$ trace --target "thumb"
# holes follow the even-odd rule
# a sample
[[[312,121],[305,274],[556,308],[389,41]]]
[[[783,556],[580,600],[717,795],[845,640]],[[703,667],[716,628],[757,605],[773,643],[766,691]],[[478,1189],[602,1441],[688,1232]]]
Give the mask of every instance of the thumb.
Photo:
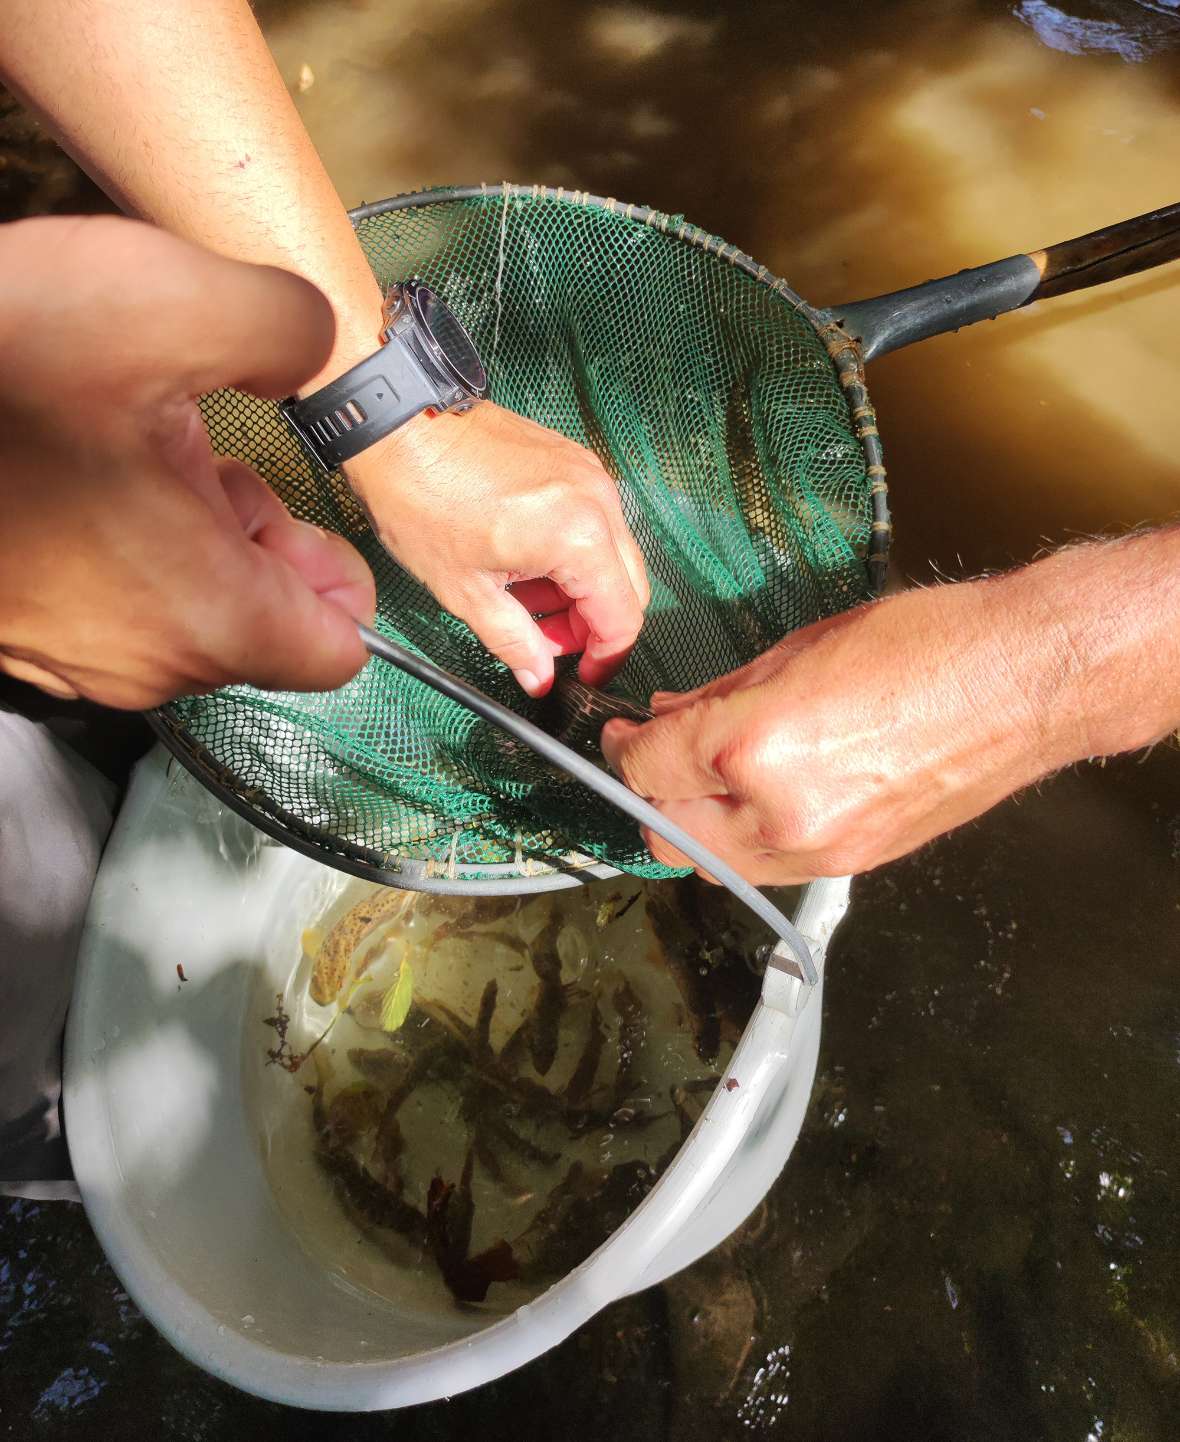
[[[685,707],[640,724],[618,719],[610,720],[603,729],[601,743],[605,760],[630,788],[641,795],[661,802],[727,795],[727,787],[714,761],[720,748],[711,738],[713,707]]]
[[[181,391],[192,396],[233,384],[267,397],[287,394],[316,373],[329,356],[336,331],[331,303],[308,280],[277,268],[230,259],[151,225],[121,217],[99,216],[80,218],[41,217],[16,223],[10,240],[20,246],[17,258],[24,294],[39,302],[21,357],[25,371],[50,373],[58,385],[69,378],[59,364],[62,352],[78,359],[73,371],[84,378],[83,397],[115,398],[122,411],[135,400],[154,421],[161,396]],[[13,364],[4,379],[23,380],[21,364]]]
[[[558,641],[550,641],[520,600],[488,579],[458,605],[449,607],[470,627],[485,646],[511,669],[518,683],[530,696],[538,697],[547,693],[554,680],[554,655],[563,649]]]
[[[243,593],[249,597],[249,612],[241,617],[226,663],[237,678],[268,689],[305,690],[334,690],[358,672],[368,659],[353,618],[371,622],[375,606],[374,582],[361,556],[346,541],[293,518],[266,484],[246,466],[234,461],[221,461],[217,467],[221,484],[249,543],[243,550]]]
[[[718,700],[756,684],[773,674],[784,661],[792,644],[790,637],[743,665],[687,692],[655,691],[650,698],[651,709],[658,716],[696,706],[705,701]]]
[[[263,479],[241,462],[223,458],[216,463],[222,488],[246,536],[257,545],[286,561],[316,594],[338,606],[356,620],[371,625],[376,608],[375,585],[371,571],[361,555],[344,538],[294,518]]]
[[[773,649],[731,673],[726,673],[692,690],[684,692],[660,691],[653,692],[650,699],[650,707],[657,716],[688,709],[710,700],[719,700],[735,691],[756,683],[777,666],[781,658]]]
[[[225,658],[231,678],[271,690],[328,691],[343,685],[361,670],[368,658],[354,621],[344,610],[315,594],[285,560],[260,547],[250,547],[251,558],[241,591],[250,596],[249,613],[236,618],[238,626]]]

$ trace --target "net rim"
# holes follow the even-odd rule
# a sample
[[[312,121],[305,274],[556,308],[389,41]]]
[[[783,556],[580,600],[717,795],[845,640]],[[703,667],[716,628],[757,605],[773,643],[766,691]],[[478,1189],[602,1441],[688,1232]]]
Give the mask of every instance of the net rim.
[[[861,348],[832,309],[814,307],[780,277],[734,245],[675,214],[576,189],[505,181],[435,187],[402,193],[349,209],[348,215],[354,229],[367,220],[392,211],[476,199],[509,199],[549,200],[589,209],[600,209],[646,225],[683,244],[715,256],[771,290],[810,322],[824,345],[848,402],[854,433],[862,449],[871,486],[872,519],[865,563],[871,592],[875,597],[884,590],[892,533],[885,465],[875,414],[867,389]]]
[[[571,853],[563,866],[526,857],[522,862],[448,865],[428,858],[391,856],[319,831],[263,794],[244,795],[239,782],[164,707],[146,715],[157,737],[174,758],[225,805],[274,840],[316,860],[357,877],[398,888],[455,895],[522,894],[559,890],[621,875],[619,869]],[[367,220],[392,211],[477,199],[549,200],[584,208],[601,209],[657,230],[674,241],[705,252],[733,266],[771,291],[812,324],[829,355],[848,404],[854,433],[862,449],[871,483],[872,520],[865,562],[870,591],[876,596],[883,589],[891,534],[883,458],[873,410],[865,386],[863,361],[857,343],[842,327],[835,313],[813,307],[781,278],[735,246],[676,215],[580,190],[506,182],[413,190],[355,207],[347,212],[355,229]]]
[[[321,832],[265,795],[244,796],[235,777],[165,709],[149,712],[146,718],[160,742],[182,766],[223,803],[268,836],[306,856],[363,879],[417,891],[469,895],[553,891],[622,875],[618,869],[571,853],[564,867],[530,858],[518,863],[441,863],[427,858],[397,857],[341,840],[335,833]]]

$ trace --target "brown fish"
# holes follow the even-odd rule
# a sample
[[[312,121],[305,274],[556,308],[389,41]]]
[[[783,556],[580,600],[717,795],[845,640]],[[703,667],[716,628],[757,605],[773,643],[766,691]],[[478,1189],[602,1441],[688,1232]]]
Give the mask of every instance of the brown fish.
[[[592,1005],[589,1029],[586,1043],[581,1056],[563,1092],[564,1099],[575,1104],[583,1102],[589,1093],[597,1076],[606,1040],[606,1035],[597,998]]]
[[[309,989],[313,999],[320,1005],[328,1005],[336,1000],[349,974],[353,954],[363,938],[377,925],[403,914],[415,901],[414,893],[388,888],[383,893],[372,895],[350,909],[335,925],[324,942],[316,959]]]

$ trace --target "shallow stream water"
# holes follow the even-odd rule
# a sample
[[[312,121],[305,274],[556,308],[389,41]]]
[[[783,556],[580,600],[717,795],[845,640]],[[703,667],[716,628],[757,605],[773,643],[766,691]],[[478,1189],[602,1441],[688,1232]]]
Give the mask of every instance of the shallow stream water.
[[[773,1195],[731,1242],[675,1280],[616,1305],[544,1361],[454,1403],[385,1418],[312,1417],[247,1399],[187,1366],[128,1305],[77,1213],[16,1203],[0,1216],[0,1415],[13,1437],[483,1438],[917,1439],[1171,1442],[1180,1426],[1180,756],[1166,749],[1063,776],[923,852],[862,880],[830,960],[822,1066],[806,1131]],[[818,303],[874,293],[1055,241],[1180,198],[1180,9],[1169,0],[820,6],[769,0],[604,5],[516,0],[269,0],[258,7],[281,67],[348,204],[427,184],[506,179],[573,185],[678,212],[753,254]],[[869,373],[886,443],[897,532],[894,579],[928,581],[1028,559],[1046,544],[1175,516],[1180,503],[1172,424],[1180,362],[1177,267],[1055,302],[882,359]],[[81,191],[68,169],[31,181],[14,161],[0,175],[11,203],[68,207]]]

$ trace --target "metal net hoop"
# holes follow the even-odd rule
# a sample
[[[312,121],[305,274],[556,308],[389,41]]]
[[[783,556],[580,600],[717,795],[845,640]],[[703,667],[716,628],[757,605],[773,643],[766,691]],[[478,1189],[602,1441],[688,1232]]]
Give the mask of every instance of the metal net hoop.
[[[750,256],[678,216],[577,191],[505,183],[418,192],[359,207],[351,217],[380,284],[419,275],[454,309],[475,341],[489,374],[491,398],[594,449],[619,484],[625,514],[647,560],[654,595],[640,642],[617,683],[620,694],[645,700],[653,689],[686,689],[750,660],[789,631],[866,600],[881,587],[889,537],[884,468],[858,351],[838,326]],[[647,854],[633,824],[462,708],[376,661],[340,691],[318,695],[265,693],[243,685],[174,703],[157,714],[157,728],[176,755],[231,806],[275,837],[347,870],[394,884],[446,890],[543,889],[619,869],[652,877],[670,874]],[[288,434],[274,403],[223,390],[202,405],[215,452],[239,457],[266,477],[295,515],[347,536],[364,554],[378,582],[378,628],[543,724],[545,707],[528,702],[501,665],[382,549],[342,476],[319,473]]]

